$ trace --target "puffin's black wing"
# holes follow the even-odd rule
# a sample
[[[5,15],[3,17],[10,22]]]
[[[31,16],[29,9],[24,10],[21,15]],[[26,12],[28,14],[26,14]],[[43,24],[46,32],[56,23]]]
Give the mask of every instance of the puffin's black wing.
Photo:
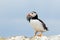
[[[46,29],[48,32],[48,29],[45,24],[42,20],[38,19],[42,24],[45,30]]]

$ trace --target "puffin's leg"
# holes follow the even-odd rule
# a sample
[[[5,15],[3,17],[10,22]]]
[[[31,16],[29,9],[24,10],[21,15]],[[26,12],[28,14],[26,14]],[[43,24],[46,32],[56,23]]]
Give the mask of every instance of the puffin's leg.
[[[37,32],[36,30],[34,33],[34,36],[36,36]]]
[[[41,36],[39,37],[43,36],[42,32],[37,36]]]

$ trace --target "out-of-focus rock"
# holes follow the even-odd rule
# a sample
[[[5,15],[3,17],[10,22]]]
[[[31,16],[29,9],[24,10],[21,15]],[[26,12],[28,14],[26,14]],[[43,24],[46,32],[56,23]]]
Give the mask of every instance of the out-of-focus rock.
[[[30,37],[30,38],[23,36],[16,36],[3,39],[1,37],[0,40],[60,40],[60,35],[53,35],[55,36],[51,35],[53,36],[43,36],[39,37],[39,36]]]
[[[5,40],[25,40],[26,37],[24,36],[16,36],[8,38]]]
[[[52,36],[50,36],[49,35],[48,40],[60,40],[60,35],[56,35]]]
[[[6,39],[1,37],[0,40],[4,40]]]
[[[45,36],[40,36],[42,37],[36,36],[31,39],[32,40],[47,40],[49,39]]]
[[[11,37],[5,40],[47,40],[49,39],[45,36],[39,37],[40,36],[35,36],[30,38],[23,36],[14,36],[16,37]]]

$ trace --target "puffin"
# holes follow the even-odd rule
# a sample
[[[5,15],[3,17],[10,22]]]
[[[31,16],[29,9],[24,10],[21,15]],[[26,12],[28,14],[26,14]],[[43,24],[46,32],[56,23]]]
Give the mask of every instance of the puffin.
[[[27,17],[27,19],[34,30],[35,32],[34,31],[34,36],[36,36],[39,31],[38,37],[39,35],[40,37],[44,34],[41,33],[48,31],[48,28],[47,28],[45,23],[40,19],[38,17],[37,13],[35,11],[31,11],[33,12],[28,13],[26,19]]]

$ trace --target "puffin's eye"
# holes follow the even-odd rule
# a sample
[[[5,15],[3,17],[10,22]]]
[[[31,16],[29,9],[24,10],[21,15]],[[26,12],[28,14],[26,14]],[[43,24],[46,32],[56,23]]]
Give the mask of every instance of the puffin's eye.
[[[32,12],[32,14],[33,14],[33,13]]]
[[[35,10],[34,13],[36,13]]]

